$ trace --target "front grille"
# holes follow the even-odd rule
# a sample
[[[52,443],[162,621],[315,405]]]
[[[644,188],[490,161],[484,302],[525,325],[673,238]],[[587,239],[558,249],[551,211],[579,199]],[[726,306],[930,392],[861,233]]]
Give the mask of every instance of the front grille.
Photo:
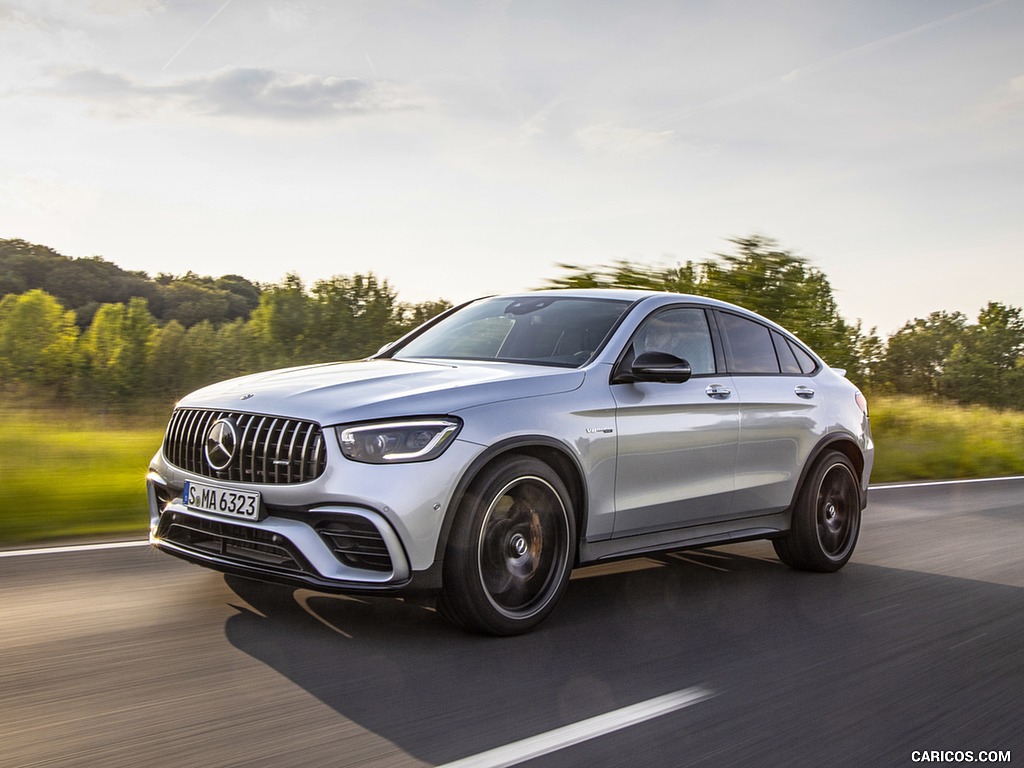
[[[317,532],[325,542],[339,561],[351,567],[384,572],[392,570],[392,561],[387,547],[382,536],[374,524],[364,518],[352,515],[345,515],[317,526]]]
[[[326,453],[322,428],[314,422],[269,416],[212,410],[183,408],[175,410],[167,429],[163,447],[164,456],[170,463],[189,472],[226,481],[274,484],[300,483],[315,479],[324,473],[326,465]],[[229,421],[235,438],[230,460],[222,469],[215,469],[208,461],[204,450],[210,427],[220,420]],[[223,464],[227,456],[219,453],[217,464]]]
[[[177,513],[170,513],[163,516],[158,531],[158,538],[195,552],[212,555],[241,564],[257,565],[287,572],[300,573],[309,570],[302,565],[304,561],[288,540],[277,534],[228,522],[214,521]]]

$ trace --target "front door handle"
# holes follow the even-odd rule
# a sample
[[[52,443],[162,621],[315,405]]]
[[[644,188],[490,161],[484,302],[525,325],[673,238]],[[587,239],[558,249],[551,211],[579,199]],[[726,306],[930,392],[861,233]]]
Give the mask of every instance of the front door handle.
[[[731,389],[722,385],[716,384],[712,384],[707,387],[705,391],[709,397],[717,399],[728,399],[731,395]]]
[[[815,390],[809,387],[802,385],[796,387],[794,391],[796,395],[802,398],[809,399],[813,398],[815,394]]]

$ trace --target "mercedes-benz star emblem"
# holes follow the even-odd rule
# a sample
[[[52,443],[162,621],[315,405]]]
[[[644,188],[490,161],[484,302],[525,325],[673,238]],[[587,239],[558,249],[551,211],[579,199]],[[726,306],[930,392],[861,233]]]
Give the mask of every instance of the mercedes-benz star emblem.
[[[222,418],[214,422],[207,432],[204,451],[207,462],[211,468],[218,471],[226,469],[231,463],[235,455],[237,444],[237,432],[234,424],[230,419]]]

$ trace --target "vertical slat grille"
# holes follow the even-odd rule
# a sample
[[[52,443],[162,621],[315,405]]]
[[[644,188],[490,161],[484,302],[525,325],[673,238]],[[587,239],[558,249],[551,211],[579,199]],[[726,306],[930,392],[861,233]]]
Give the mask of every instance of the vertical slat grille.
[[[300,483],[315,479],[325,471],[326,454],[322,429],[313,422],[252,414],[200,409],[178,409],[173,414],[165,435],[164,455],[168,462],[185,470],[208,477],[229,481],[274,484]],[[204,450],[209,429],[220,420],[229,421],[234,438],[230,461],[222,469],[216,469],[207,461]]]

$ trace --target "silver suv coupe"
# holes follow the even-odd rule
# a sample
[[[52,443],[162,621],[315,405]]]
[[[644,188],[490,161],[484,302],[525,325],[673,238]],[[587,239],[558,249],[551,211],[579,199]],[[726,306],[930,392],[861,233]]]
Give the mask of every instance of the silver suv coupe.
[[[781,327],[739,307],[695,296],[635,291],[567,290],[484,298],[442,314],[367,360],[300,367],[247,376],[200,389],[177,404],[148,476],[152,544],[163,551],[220,571],[329,592],[384,594],[436,593],[439,612],[467,630],[503,635],[525,632],[547,617],[563,594],[574,566],[649,552],[768,538],[782,561],[798,570],[835,571],[849,561],[857,540],[874,453],[865,399],[854,386]]]

